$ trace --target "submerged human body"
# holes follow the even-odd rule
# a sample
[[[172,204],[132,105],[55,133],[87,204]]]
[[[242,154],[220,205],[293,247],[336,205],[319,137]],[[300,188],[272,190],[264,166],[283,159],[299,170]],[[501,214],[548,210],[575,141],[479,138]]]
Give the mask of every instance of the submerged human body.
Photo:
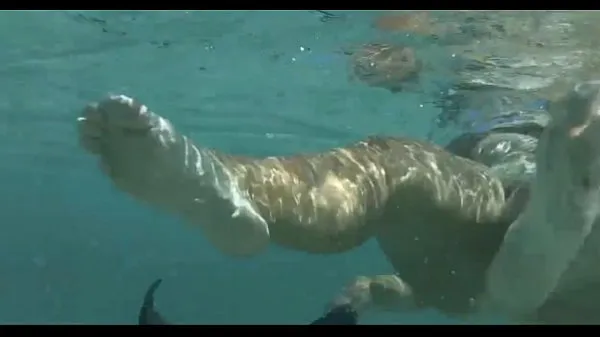
[[[424,307],[433,307],[452,315],[460,316],[475,313],[483,306],[502,310],[519,318],[535,316],[536,310],[558,296],[571,304],[571,310],[576,312],[584,297],[572,298],[569,292],[595,280],[598,273],[578,269],[576,278],[565,272],[588,234],[597,212],[595,208],[600,182],[594,177],[600,152],[592,143],[598,128],[597,85],[595,91],[582,93],[578,89],[565,100],[570,106],[560,107],[555,121],[547,129],[538,148],[537,161],[547,167],[530,193],[537,202],[522,213],[535,215],[518,219],[523,203],[519,187],[509,197],[497,174],[484,165],[450,153],[431,143],[403,138],[377,137],[321,153],[283,157],[255,158],[231,156],[193,144],[189,138],[177,133],[169,122],[126,96],[113,96],[86,109],[79,123],[82,146],[100,158],[101,166],[119,188],[141,200],[181,215],[199,226],[212,243],[225,254],[249,256],[261,252],[270,242],[298,250],[315,253],[333,253],[351,250],[374,236],[398,275],[363,277],[349,287],[351,305],[360,313],[368,309],[413,310]],[[573,220],[571,227],[563,228],[557,223],[540,224],[535,211],[546,211],[545,204],[552,204],[551,214]],[[537,321],[549,322],[566,316],[560,307],[546,319],[535,317]],[[556,190],[578,202],[564,204],[556,202]],[[536,261],[529,259],[523,249],[536,250]],[[594,251],[576,261],[595,261]],[[571,241],[559,247],[552,236]],[[541,192],[539,186],[544,184],[553,189]],[[562,110],[568,110],[576,119],[566,116]],[[510,245],[502,246],[503,238],[509,239]],[[576,169],[575,165],[583,165],[584,171]]]

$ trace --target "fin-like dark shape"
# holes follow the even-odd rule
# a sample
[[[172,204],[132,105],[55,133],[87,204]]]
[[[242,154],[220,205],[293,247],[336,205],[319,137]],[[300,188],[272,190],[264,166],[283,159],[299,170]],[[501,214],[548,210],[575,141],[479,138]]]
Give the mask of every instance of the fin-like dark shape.
[[[358,316],[356,312],[349,306],[340,306],[333,309],[327,313],[323,316],[309,324],[311,325],[358,325]]]
[[[161,283],[163,279],[158,279],[152,283],[146,292],[142,305],[139,312],[138,325],[172,325],[156,310],[154,300],[154,294]],[[349,306],[340,306],[333,309],[323,316],[308,325],[358,325],[358,314]]]
[[[154,301],[154,294],[161,283],[163,279],[158,279],[152,283],[148,289],[144,297],[144,300],[139,312],[138,323],[140,325],[170,325],[155,308]]]

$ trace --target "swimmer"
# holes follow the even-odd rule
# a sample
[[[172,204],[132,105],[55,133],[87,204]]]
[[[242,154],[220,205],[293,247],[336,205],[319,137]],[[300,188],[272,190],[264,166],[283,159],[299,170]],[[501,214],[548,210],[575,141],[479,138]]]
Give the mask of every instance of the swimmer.
[[[503,182],[506,190],[511,186],[515,188],[527,183],[534,173],[527,170],[527,165],[535,165],[533,155],[538,140],[544,128],[548,125],[549,121],[544,115],[534,116],[538,118],[521,118],[523,114],[505,113],[490,122],[486,129],[478,128],[454,139],[445,147],[449,152],[469,159],[476,160],[496,169],[509,167],[509,170],[498,170],[499,175],[505,178]],[[337,299],[338,303],[331,303],[331,307],[326,313],[311,324],[331,324],[346,325],[357,324],[357,314],[352,308],[350,297],[357,296],[346,293]],[[162,280],[157,280],[151,285],[146,294],[140,313],[139,325],[160,325],[167,324],[160,314],[155,310],[154,305],[153,295]],[[485,160],[491,157],[495,160]]]
[[[169,121],[133,99],[123,95],[114,95],[86,107],[78,121],[80,141],[83,148],[98,159],[102,170],[120,190],[149,205],[170,211],[198,227],[215,247],[225,254],[239,258],[259,255],[270,244],[314,254],[333,254],[352,250],[374,237],[392,266],[393,272],[387,275],[357,277],[333,302],[334,307],[348,305],[359,315],[380,310],[400,312],[434,308],[454,317],[467,317],[480,313],[502,313],[517,321],[548,322],[576,322],[579,312],[599,307],[593,297],[577,291],[584,287],[591,292],[600,277],[597,266],[598,230],[593,231],[600,200],[600,82],[585,82],[576,85],[550,104],[551,121],[541,134],[535,150],[535,174],[527,184],[506,189],[502,175],[492,167],[452,153],[432,143],[403,137],[372,137],[347,146],[319,153],[260,158],[231,155],[196,144],[188,137],[179,133]]]

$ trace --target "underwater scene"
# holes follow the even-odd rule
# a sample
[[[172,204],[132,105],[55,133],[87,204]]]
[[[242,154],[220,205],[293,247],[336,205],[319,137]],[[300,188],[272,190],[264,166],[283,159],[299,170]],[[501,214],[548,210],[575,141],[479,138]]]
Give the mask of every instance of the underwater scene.
[[[500,324],[516,322],[567,323],[600,322],[600,317],[583,317],[598,305],[584,302],[600,283],[600,274],[587,267],[590,249],[585,249],[555,283],[541,282],[536,306],[520,295],[505,301],[521,308],[505,313],[479,315],[486,299],[488,271],[499,259],[504,234],[526,207],[529,184],[536,179],[536,150],[552,120],[551,108],[574,84],[589,80],[594,94],[600,27],[596,12],[378,11],[299,10],[288,11],[0,11],[0,171],[0,200],[4,207],[0,243],[0,324],[136,324],[146,289],[157,279],[163,280],[155,295],[156,306],[172,324],[308,324],[337,306],[348,306],[363,324]],[[570,128],[574,138],[586,128]],[[579,105],[567,105],[566,112],[579,109]]]

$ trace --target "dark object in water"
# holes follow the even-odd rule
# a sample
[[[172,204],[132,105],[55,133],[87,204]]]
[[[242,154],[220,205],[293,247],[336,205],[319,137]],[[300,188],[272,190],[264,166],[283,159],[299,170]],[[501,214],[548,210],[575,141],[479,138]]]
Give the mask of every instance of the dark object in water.
[[[138,325],[170,325],[159,312],[155,309],[154,300],[154,294],[161,283],[163,279],[158,279],[152,283],[146,292],[144,298],[142,305],[139,312],[138,321]]]
[[[154,295],[162,280],[158,279],[152,283],[145,294],[143,302],[139,312],[138,325],[173,325],[169,322],[156,310],[154,302]],[[356,325],[358,316],[354,310],[348,306],[340,306],[333,309],[323,316],[308,325]]]
[[[343,18],[343,16],[337,15],[327,11],[321,10],[314,10],[310,12],[315,12],[320,14],[321,16],[320,21],[323,22],[327,22],[333,19],[339,19]]]
[[[392,92],[400,92],[407,83],[413,82],[417,79],[422,67],[422,63],[412,48],[406,46],[377,43],[369,43],[358,48],[352,55],[350,62],[350,66],[353,77],[372,87],[377,87],[386,89]]]
[[[309,324],[311,325],[358,325],[358,316],[356,312],[349,306],[339,306],[331,310],[323,316]]]

